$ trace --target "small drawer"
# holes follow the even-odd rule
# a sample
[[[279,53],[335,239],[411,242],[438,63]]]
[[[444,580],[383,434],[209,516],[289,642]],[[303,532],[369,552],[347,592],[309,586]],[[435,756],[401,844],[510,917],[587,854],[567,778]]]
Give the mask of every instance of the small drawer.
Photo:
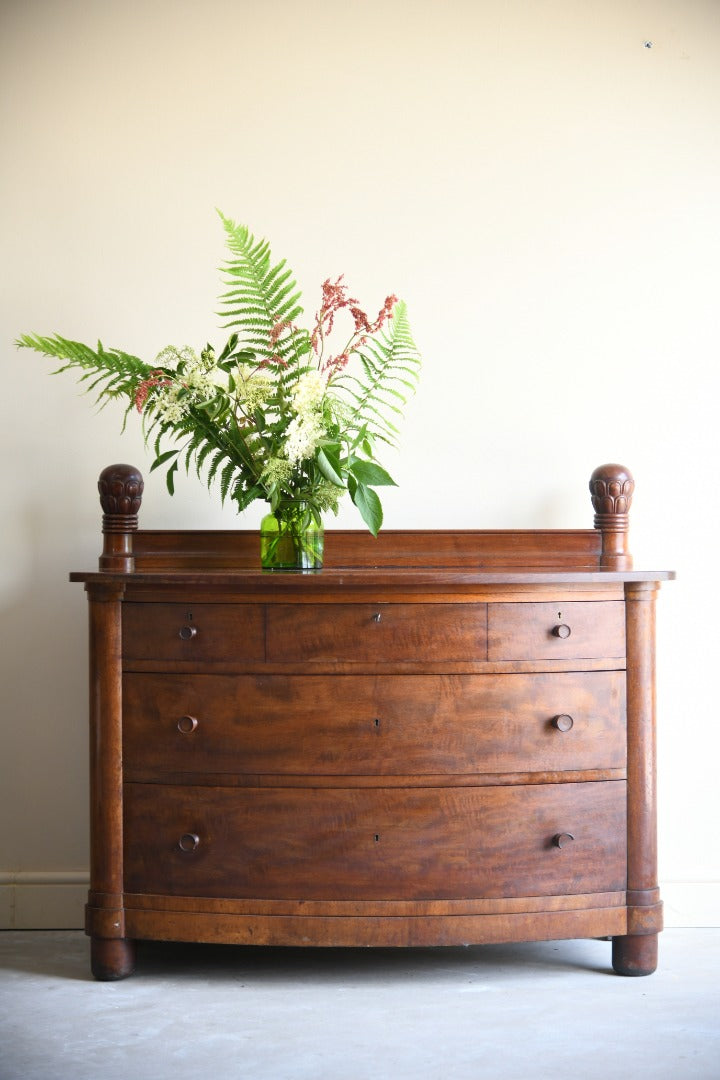
[[[501,603],[488,605],[488,657],[489,661],[563,659],[621,659],[625,657],[625,604],[621,601],[573,602],[564,603]]]
[[[122,637],[123,658],[127,660],[162,660],[203,661],[226,660],[259,661],[264,660],[264,631],[262,606],[246,604],[179,604],[125,602],[122,609],[123,632]]]
[[[618,891],[626,888],[626,782],[615,782],[451,789],[186,788],[126,783],[124,791],[125,889],[131,893],[266,899],[366,900],[492,898]]]
[[[625,672],[618,671],[485,675],[228,675],[126,673],[123,680],[123,757],[126,779],[153,781],[175,776],[231,775],[380,776],[470,775],[624,769],[626,762],[625,707]]]
[[[389,661],[485,661],[487,653],[487,604],[403,604],[379,603],[375,604],[269,605],[267,613],[267,657],[269,661],[369,662],[378,664]]]

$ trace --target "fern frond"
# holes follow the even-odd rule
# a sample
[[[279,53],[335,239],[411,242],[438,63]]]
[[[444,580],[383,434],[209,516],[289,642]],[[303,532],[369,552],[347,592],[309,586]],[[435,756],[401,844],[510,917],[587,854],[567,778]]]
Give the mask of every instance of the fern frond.
[[[72,369],[80,370],[79,383],[89,383],[84,389],[89,393],[96,392],[96,400],[127,397],[131,406],[137,389],[141,382],[150,377],[153,369],[137,357],[117,349],[106,350],[99,341],[95,351],[83,343],[70,340],[57,335],[46,337],[34,334],[24,334],[15,342],[19,348],[30,348],[44,355],[60,359],[64,363],[53,373],[59,373]]]
[[[214,479],[220,465],[227,457],[225,450],[215,451],[206,476],[206,481],[209,487],[211,485]]]
[[[284,259],[272,266],[269,244],[265,241],[258,242],[245,225],[238,225],[220,213],[220,217],[225,228],[228,248],[234,257],[226,262],[224,269],[227,291],[220,295],[221,315],[226,321],[222,325],[242,332],[244,345],[264,357],[279,356],[288,366],[297,363],[298,357],[306,352],[307,331],[288,330],[275,342],[271,342],[271,333],[277,324],[295,322],[304,310],[299,304],[301,294],[293,275]]]
[[[224,504],[226,500],[234,474],[237,467],[234,461],[230,461],[225,466],[222,472],[220,486],[221,502]]]
[[[363,375],[357,375],[349,371],[344,372],[333,381],[333,386],[338,390],[349,408],[346,422],[350,431],[358,433],[365,429],[369,436],[395,446],[398,430],[392,421],[392,417],[403,417],[403,407],[417,386],[421,364],[421,358],[411,334],[405,303],[397,302],[388,331],[370,339],[359,353]]]
[[[205,442],[197,451],[195,455],[195,462],[196,472],[199,479],[201,478],[202,470],[205,461],[212,451],[213,447],[211,443]]]

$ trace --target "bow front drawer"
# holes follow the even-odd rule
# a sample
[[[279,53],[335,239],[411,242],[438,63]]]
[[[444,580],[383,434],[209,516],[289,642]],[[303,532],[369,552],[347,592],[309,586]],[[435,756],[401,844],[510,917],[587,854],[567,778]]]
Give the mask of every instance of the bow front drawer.
[[[123,658],[131,660],[173,660],[190,661],[237,660],[260,661],[264,660],[264,636],[262,606],[249,604],[214,604],[138,603],[130,602],[123,605],[123,627],[122,640]]]
[[[127,779],[154,781],[176,774],[348,776],[369,775],[449,775],[625,768],[625,672],[601,671],[540,674],[468,675],[236,675],[126,673],[122,684],[126,713],[123,729],[123,758]]]
[[[625,659],[625,606],[622,601],[572,602],[565,603],[498,603],[489,605],[488,622],[488,659],[492,661],[571,659]]]
[[[513,787],[446,789],[273,789],[189,788],[136,784],[125,784],[125,886],[127,891],[203,897],[339,899],[371,900],[531,896],[625,890],[626,886],[626,783],[614,781]]]
[[[487,653],[487,605],[483,603],[459,604],[430,603],[412,604],[379,603],[375,604],[341,604],[269,605],[267,611],[267,659],[272,662],[304,661],[355,661],[379,663],[385,661],[462,661],[485,660]]]

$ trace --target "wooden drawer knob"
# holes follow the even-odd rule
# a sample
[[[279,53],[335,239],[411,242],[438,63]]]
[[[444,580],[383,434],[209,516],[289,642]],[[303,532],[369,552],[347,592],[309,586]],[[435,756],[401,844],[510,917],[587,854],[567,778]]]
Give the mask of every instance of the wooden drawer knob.
[[[179,632],[179,636],[182,640],[187,641],[193,639],[197,634],[197,628],[193,626],[185,625],[181,627]]]
[[[571,629],[569,625],[565,624],[557,624],[552,631],[553,635],[561,639],[566,639],[570,637],[571,633]]]
[[[556,729],[562,732],[566,732],[570,731],[574,723],[572,716],[565,714],[559,714],[553,718],[552,723]]]
[[[177,730],[183,734],[189,734],[196,730],[199,721],[194,717],[189,715],[184,715],[177,720]]]
[[[194,833],[186,833],[181,836],[178,842],[178,846],[180,850],[186,853],[194,852],[199,847],[200,841],[199,836]]]
[[[569,833],[566,832],[557,834],[553,838],[553,845],[559,848],[566,846],[575,840],[574,836]]]

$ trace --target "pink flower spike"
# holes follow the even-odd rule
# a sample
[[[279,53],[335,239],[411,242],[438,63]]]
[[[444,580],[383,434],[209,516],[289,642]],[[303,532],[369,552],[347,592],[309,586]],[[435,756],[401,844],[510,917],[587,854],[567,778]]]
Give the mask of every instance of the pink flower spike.
[[[294,329],[293,323],[289,320],[279,320],[274,325],[270,333],[269,340],[271,345],[275,345],[284,332],[289,329]]]
[[[138,412],[142,412],[148,397],[151,388],[155,386],[167,386],[172,385],[172,380],[164,377],[164,373],[158,370],[154,372],[137,387],[135,394],[135,404]]]
[[[356,306],[351,306],[350,311],[354,319],[356,332],[363,330],[369,332],[370,330],[370,324],[367,316],[363,310]]]
[[[257,364],[256,369],[257,370],[263,369],[268,367],[272,364],[285,368],[288,366],[288,362],[279,355],[275,354],[262,360]]]
[[[386,299],[381,309],[375,322],[370,329],[373,334],[380,329],[386,320],[393,317],[393,308],[398,301],[398,297],[394,295],[390,295]]]
[[[322,370],[323,374],[327,374],[328,383],[332,378],[346,367],[350,359],[350,355],[347,350],[337,356],[329,358],[322,366]]]
[[[320,310],[316,315],[315,327],[311,339],[313,347],[317,352],[317,344],[320,337],[331,333],[334,325],[334,315],[343,308],[357,304],[357,300],[347,296],[347,287],[342,283],[343,275],[340,275],[333,283],[329,278],[324,281],[322,287],[322,298]]]

